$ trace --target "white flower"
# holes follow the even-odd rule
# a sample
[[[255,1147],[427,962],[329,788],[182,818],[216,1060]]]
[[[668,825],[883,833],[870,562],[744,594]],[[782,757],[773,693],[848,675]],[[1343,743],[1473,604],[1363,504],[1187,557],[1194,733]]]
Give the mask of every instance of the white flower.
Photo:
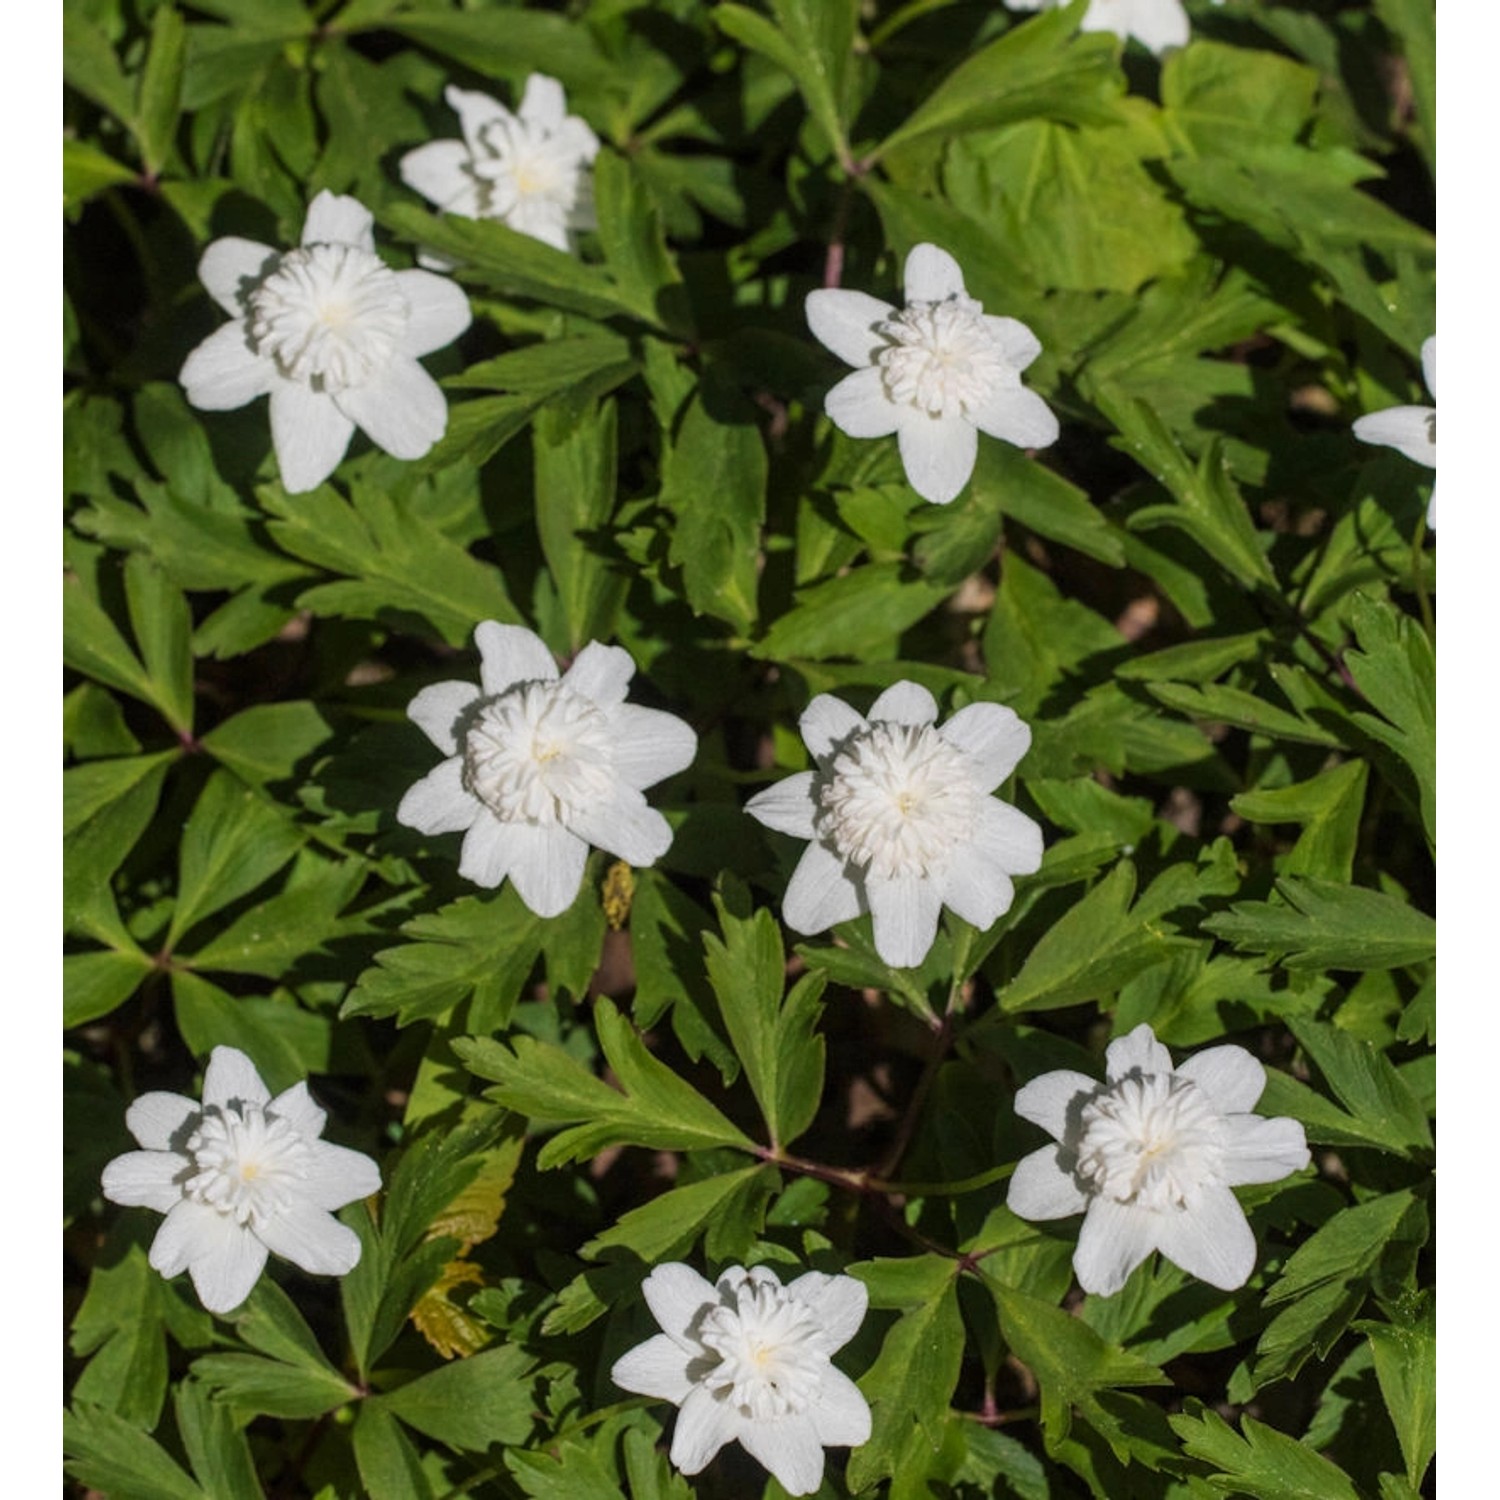
[[[102,1173],[102,1193],[112,1201],[165,1213],[149,1254],[150,1265],[167,1278],[187,1269],[204,1308],[221,1315],[237,1307],[249,1294],[272,1251],[311,1273],[343,1275],[361,1258],[359,1237],[329,1212],[373,1193],[381,1186],[377,1164],[361,1153],[319,1140],[327,1118],[301,1081],[272,1099],[249,1057],[231,1046],[214,1047],[204,1077],[202,1102],[160,1090],[139,1096],[126,1112],[126,1125],[143,1149],[114,1158]]]
[[[808,1272],[784,1287],[769,1267],[729,1267],[714,1286],[684,1263],[656,1266],[641,1286],[646,1301],[664,1332],[635,1347],[614,1364],[610,1378],[623,1389],[672,1401],[680,1407],[670,1453],[671,1462],[686,1476],[701,1472],[723,1445],[736,1440],[793,1495],[811,1494],[822,1485],[825,1446],[858,1446],[872,1433],[869,1406],[855,1384],[831,1363],[830,1356],[856,1334],[869,1301],[865,1286],[853,1277]]]
[[[442,390],[416,359],[453,341],[471,322],[467,297],[453,281],[420,269],[393,271],[374,252],[371,214],[352,198],[323,191],[310,204],[299,248],[283,252],[242,238],[223,238],[209,244],[199,264],[200,281],[232,320],[207,338],[187,357],[179,377],[191,404],[204,410],[229,410],[269,393],[272,438],[284,488],[293,494],[313,489],[335,470],[357,425],[381,448],[399,459],[419,459],[443,435],[448,411]]]
[[[404,155],[399,168],[403,181],[442,210],[473,219],[491,218],[564,251],[570,249],[570,231],[595,226],[590,168],[600,146],[596,135],[580,118],[567,114],[563,88],[556,79],[535,73],[527,79],[517,115],[486,95],[449,86],[444,97],[460,118],[464,139],[433,141]]]
[[[581,885],[588,846],[595,845],[635,866],[649,866],[669,848],[672,834],[665,817],[646,803],[642,790],[691,764],[697,736],[675,715],[624,702],[635,666],[627,650],[594,642],[586,645],[563,676],[541,638],[521,627],[485,621],[474,631],[481,658],[482,688],[456,681],[428,685],[409,705],[408,714],[448,758],[408,791],[397,810],[397,820],[428,835],[465,831],[458,873],[484,887],[497,887],[509,875],[526,905],[540,917],[556,916],[572,903]]]
[[[1030,730],[1009,707],[976,702],[935,728],[937,704],[925,687],[903,680],[884,691],[871,707],[868,720],[831,694],[815,697],[802,715],[799,728],[818,768],[784,779],[751,798],[745,810],[769,828],[810,841],[789,882],[783,903],[783,918],[796,931],[811,935],[870,911],[876,949],[885,962],[897,968],[920,965],[934,940],[942,905],[982,930],[992,925],[1013,903],[1012,875],[1035,873],[1042,858],[1042,831],[1031,818],[989,794],[1010,775],[1030,746]]]
[[[867,293],[835,289],[814,290],[805,301],[810,330],[826,347],[856,369],[828,391],[824,408],[835,425],[852,438],[874,438],[896,433],[907,479],[919,495],[933,503],[946,504],[958,495],[974,470],[979,430],[1023,447],[1044,447],[1058,437],[1058,422],[1041,397],[1021,386],[1020,374],[1040,353],[1040,343],[1026,326],[1013,318],[985,315],[979,302],[965,294],[962,270],[950,254],[931,244],[919,244],[908,255],[904,270],[905,307],[899,311]]]
[[[1365,415],[1354,422],[1353,433],[1362,441],[1390,446],[1396,449],[1409,459],[1436,469],[1435,407],[1400,406]],[[1435,399],[1435,335],[1426,339],[1421,348],[1421,360],[1425,385]],[[1427,512],[1427,525],[1435,528],[1436,487],[1435,481]]]
[[[1189,39],[1189,21],[1181,0],[1092,0],[1079,29],[1085,32],[1110,31],[1123,39],[1132,36],[1158,55],[1167,48],[1185,46]],[[1034,11],[1064,3],[1066,0],[1005,0],[1011,9]],[[1224,0],[1214,0],[1215,5]]]
[[[1007,1190],[1010,1210],[1031,1221],[1086,1214],[1072,1262],[1080,1284],[1086,1292],[1110,1296],[1153,1250],[1215,1287],[1231,1291],[1246,1282],[1255,1263],[1255,1240],[1231,1187],[1272,1182],[1309,1165],[1303,1125],[1287,1117],[1265,1118],[1250,1113],[1265,1087],[1264,1067],[1240,1046],[1224,1045],[1198,1052],[1175,1069],[1168,1052],[1145,1022],[1106,1049],[1106,1084],[1066,1069],[1038,1076],[1016,1093],[1015,1112],[1049,1131],[1057,1141],[1020,1160]]]

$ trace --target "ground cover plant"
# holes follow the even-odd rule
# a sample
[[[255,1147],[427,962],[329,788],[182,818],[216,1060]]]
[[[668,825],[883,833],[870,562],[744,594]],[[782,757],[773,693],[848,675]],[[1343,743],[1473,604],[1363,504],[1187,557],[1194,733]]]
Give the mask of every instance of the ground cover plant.
[[[1406,1500],[1433,1493],[1435,136],[1432,0],[595,1],[548,5],[416,0],[69,0],[65,7],[65,1442],[70,1491],[133,1500],[822,1497]]]

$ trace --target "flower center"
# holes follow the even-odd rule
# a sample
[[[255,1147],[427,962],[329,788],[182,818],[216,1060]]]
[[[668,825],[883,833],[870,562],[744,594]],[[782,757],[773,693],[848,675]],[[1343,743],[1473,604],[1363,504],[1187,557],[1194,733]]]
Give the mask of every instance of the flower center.
[[[934,417],[954,417],[982,402],[999,385],[1015,383],[1015,375],[983,318],[980,303],[960,294],[938,302],[914,302],[876,329],[890,343],[876,357],[887,395],[894,402],[912,405]]]
[[[290,1202],[292,1185],[306,1177],[310,1147],[290,1123],[255,1104],[240,1102],[236,1109],[206,1108],[185,1147],[193,1162],[193,1173],[182,1183],[187,1196],[234,1218],[237,1223],[262,1222],[286,1210]]]
[[[1189,1202],[1202,1187],[1221,1182],[1222,1120],[1195,1083],[1176,1074],[1144,1074],[1134,1071],[1085,1103],[1076,1172],[1085,1185],[1106,1197],[1154,1210],[1177,1209]]]
[[[322,243],[288,251],[275,269],[249,295],[249,335],[257,351],[274,359],[282,374],[332,395],[359,384],[387,363],[405,333],[410,311],[394,272],[371,252],[349,244]]]
[[[699,1335],[704,1346],[720,1355],[720,1363],[704,1376],[704,1385],[718,1397],[732,1402],[745,1416],[760,1420],[804,1412],[818,1397],[828,1356],[811,1310],[776,1285],[747,1281],[734,1291],[735,1306],[716,1305],[703,1317]]]
[[[945,864],[952,851],[971,834],[979,798],[964,754],[944,740],[932,727],[879,722],[852,738],[834,759],[818,794],[819,807],[815,815],[820,834],[844,859],[882,878],[924,875]]]
[[[533,131],[520,121],[494,121],[481,132],[481,143],[489,155],[476,155],[472,168],[494,200],[493,209],[504,212],[507,200],[544,199],[568,209],[576,202],[579,163],[571,154],[555,145],[545,133]]]
[[[567,825],[578,810],[611,796],[616,786],[612,749],[605,714],[594,704],[556,681],[533,681],[519,684],[482,703],[464,739],[463,785],[503,820]]]

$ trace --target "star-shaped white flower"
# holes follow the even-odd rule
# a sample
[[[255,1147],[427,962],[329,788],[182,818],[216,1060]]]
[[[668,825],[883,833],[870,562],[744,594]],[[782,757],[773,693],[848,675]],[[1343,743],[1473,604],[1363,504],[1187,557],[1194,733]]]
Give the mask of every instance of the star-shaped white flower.
[[[1106,1049],[1106,1083],[1066,1069],[1041,1075],[1017,1091],[1015,1112],[1050,1132],[1056,1141],[1019,1161],[1006,1200],[1013,1213],[1032,1221],[1086,1214],[1072,1262],[1080,1284],[1086,1292],[1107,1296],[1121,1289],[1132,1271],[1156,1249],[1186,1272],[1226,1291],[1244,1285],[1254,1267],[1257,1247],[1233,1186],[1273,1182],[1308,1165],[1310,1157],[1301,1123],[1286,1117],[1265,1118],[1250,1113],[1265,1087],[1265,1069],[1243,1048],[1227,1044],[1196,1053],[1178,1067],[1144,1022]]]
[[[855,1384],[832,1364],[830,1357],[856,1333],[867,1309],[867,1289],[855,1278],[809,1271],[784,1287],[770,1268],[732,1266],[712,1285],[685,1263],[656,1266],[641,1286],[646,1302],[664,1332],[635,1347],[614,1364],[610,1378],[623,1389],[672,1401],[679,1409],[669,1459],[685,1476],[699,1473],[726,1443],[737,1441],[793,1495],[813,1494],[822,1483],[826,1446],[858,1446],[871,1434],[871,1410]]]
[[[809,841],[782,900],[784,920],[797,932],[811,935],[870,911],[876,950],[894,968],[919,965],[932,945],[943,905],[981,930],[992,926],[1014,899],[1013,875],[1034,873],[1042,861],[1042,831],[1030,817],[989,794],[1009,776],[1030,746],[1030,730],[1011,709],[990,702],[970,705],[936,728],[937,705],[929,691],[907,680],[884,690],[865,717],[831,694],[815,697],[801,716],[800,729],[817,769],[790,776],[754,796],[745,810],[769,828]]]
[[[463,140],[435,140],[404,155],[399,168],[403,181],[443,211],[474,219],[492,218],[563,251],[571,249],[570,231],[595,227],[590,169],[600,143],[585,121],[567,113],[564,91],[558,80],[535,73],[527,79],[517,114],[486,95],[449,86],[444,97],[460,118]]]
[[[1435,407],[1410,405],[1389,408],[1363,416],[1354,422],[1353,431],[1356,437],[1365,442],[1391,446],[1410,459],[1434,469],[1436,465]],[[1425,385],[1435,399],[1435,335],[1426,339],[1421,348],[1421,360]],[[1427,511],[1427,525],[1435,529],[1436,488],[1434,483]]]
[[[450,343],[470,325],[468,298],[452,280],[421,269],[393,271],[375,254],[371,214],[353,198],[323,191],[310,204],[299,248],[283,252],[240,237],[223,238],[209,244],[199,264],[199,279],[231,320],[189,354],[179,376],[190,404],[205,410],[229,410],[269,394],[272,439],[283,484],[291,494],[314,489],[337,468],[357,425],[383,450],[402,460],[422,457],[445,432],[448,409],[443,392],[416,359]]]
[[[204,1076],[202,1102],[167,1092],[149,1092],[136,1099],[126,1113],[126,1125],[143,1149],[115,1157],[102,1172],[102,1193],[112,1201],[166,1214],[148,1254],[151,1266],[167,1278],[187,1270],[204,1308],[222,1315],[247,1298],[272,1251],[312,1274],[344,1275],[360,1260],[359,1236],[333,1218],[330,1212],[379,1190],[379,1170],[369,1156],[320,1140],[326,1117],[301,1081],[272,1099],[250,1058],[234,1047],[215,1046]]]
[[[474,632],[481,659],[481,687],[453,680],[425,687],[409,705],[408,714],[448,758],[408,791],[397,810],[398,821],[428,835],[464,831],[459,873],[483,887],[497,887],[509,876],[525,904],[540,917],[556,916],[572,903],[581,885],[589,844],[638,867],[649,866],[668,849],[673,834],[664,816],[647,804],[642,790],[690,765],[696,749],[696,734],[673,714],[624,702],[635,663],[623,648],[590,642],[563,676],[541,638],[523,627],[485,621]]]
[[[1190,33],[1189,18],[1180,0],[1092,0],[1079,29],[1085,32],[1109,31],[1124,39],[1132,36],[1158,55],[1168,48],[1186,46]],[[1005,0],[1010,9],[1033,11],[1061,4],[1066,0]],[[1214,4],[1222,4],[1224,0],[1214,0]]]
[[[852,438],[873,438],[896,434],[906,475],[914,490],[931,503],[946,504],[958,495],[973,473],[979,431],[1029,449],[1048,445],[1058,437],[1058,422],[1041,397],[1021,386],[1020,374],[1040,353],[1040,343],[1026,326],[1014,318],[985,315],[979,302],[965,294],[962,272],[952,255],[932,244],[919,244],[908,255],[904,270],[905,307],[899,310],[866,293],[837,289],[817,289],[805,299],[810,330],[826,347],[856,369],[828,391],[824,409],[835,425]]]

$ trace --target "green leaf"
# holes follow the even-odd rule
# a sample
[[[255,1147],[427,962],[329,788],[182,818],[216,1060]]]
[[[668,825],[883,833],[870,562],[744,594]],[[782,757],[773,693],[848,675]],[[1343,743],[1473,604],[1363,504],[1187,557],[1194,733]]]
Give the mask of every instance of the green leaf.
[[[314,1418],[357,1398],[360,1392],[335,1372],[277,1360],[254,1354],[227,1353],[202,1356],[192,1364],[192,1374],[205,1383],[216,1395],[243,1413],[298,1419]]]
[[[1408,1156],[1417,1151],[1430,1151],[1434,1145],[1426,1113],[1387,1057],[1368,1042],[1335,1026],[1305,1018],[1293,1018],[1287,1023],[1340,1102],[1368,1137],[1389,1150]]]
[[[84,1024],[111,1012],[127,999],[152,970],[151,960],[138,951],[103,950],[65,955],[63,961],[64,994],[63,1011],[63,1027],[69,1028]]]
[[[109,616],[77,578],[69,578],[64,583],[63,653],[65,664],[105,684],[153,706],[158,706],[156,686]]]
[[[338,914],[363,880],[363,872],[352,862],[344,865],[325,863],[310,876],[290,884],[287,889],[246,912],[186,960],[197,970],[222,970],[279,979],[305,959],[328,952],[325,944],[337,934]]]
[[[63,1418],[64,1451],[69,1457],[64,1469],[80,1483],[116,1500],[212,1500],[152,1437],[133,1424],[96,1406],[80,1401]]]
[[[270,1277],[262,1277],[239,1309],[227,1315],[240,1338],[258,1352],[279,1361],[292,1364],[311,1372],[336,1377],[338,1373],[326,1358],[315,1336],[291,1298]]]
[[[157,703],[171,727],[182,735],[190,734],[193,721],[192,615],[185,597],[168,581],[163,570],[143,554],[134,554],[125,561],[126,594],[131,623]]]
[[[1257,1500],[1362,1500],[1350,1479],[1341,1469],[1304,1444],[1247,1416],[1241,1418],[1241,1436],[1213,1411],[1203,1410],[1200,1418],[1186,1413],[1167,1417],[1172,1428],[1182,1440],[1185,1452],[1217,1469],[1208,1482],[1221,1493],[1250,1495]]]
[[[595,159],[592,170],[598,232],[607,264],[621,294],[646,322],[659,325],[684,338],[693,338],[692,320],[682,276],[666,244],[658,214],[632,159],[604,150]]]
[[[1435,37],[1436,7],[1425,0],[1375,0],[1374,12],[1399,43],[1408,68],[1412,99],[1417,125],[1411,132],[1431,171],[1436,172],[1436,48]]]
[[[229,1408],[210,1398],[202,1383],[190,1378],[180,1382],[174,1393],[174,1409],[180,1434],[195,1476],[220,1500],[263,1500],[264,1492],[257,1477],[255,1463],[247,1437]]]
[[[584,1243],[579,1253],[588,1260],[610,1259],[609,1251],[624,1248],[649,1265],[683,1258],[707,1228],[717,1228],[739,1200],[765,1199],[780,1181],[773,1164],[764,1163],[720,1174],[666,1192],[644,1204],[625,1212],[613,1226]],[[573,1321],[567,1331],[576,1331],[583,1324]]]
[[[181,1036],[192,1052],[206,1057],[216,1044],[232,1045],[252,1057],[268,1087],[276,1093],[305,1077],[308,1071],[303,1028],[293,1023],[304,1020],[316,1029],[327,1025],[290,1002],[262,1001],[232,995],[186,968],[176,967],[170,971],[174,1018]]]
[[[321,712],[311,701],[253,704],[230,717],[200,738],[201,746],[250,785],[257,786],[289,777],[298,764],[310,758],[313,752],[327,740],[333,731]]]
[[[64,207],[70,218],[83,203],[96,194],[109,188],[136,181],[137,173],[89,143],[70,137],[63,141],[63,185]]]
[[[434,1500],[435,1493],[423,1467],[420,1454],[380,1398],[374,1397],[361,1402],[353,1429],[352,1442],[355,1460],[363,1490],[372,1500]]]
[[[1317,70],[1276,54],[1240,46],[1230,46],[1199,38],[1189,46],[1172,51],[1162,65],[1161,98],[1167,121],[1200,154],[1233,156],[1246,142],[1295,142],[1313,115],[1320,81]]]
[[[402,13],[388,14],[398,7],[382,2],[366,7],[366,17],[359,26],[395,31],[483,75],[510,78],[518,83],[530,72],[539,71],[558,79],[569,89],[606,90],[617,82],[616,70],[595,43],[589,29],[560,14],[530,11],[511,6],[495,10],[450,12],[436,9],[399,7]]]
[[[793,607],[772,623],[764,638],[750,648],[752,656],[775,661],[846,656],[867,659],[895,641],[905,630],[932,611],[951,591],[951,585],[913,576],[906,563],[869,563],[842,575],[798,591]]]
[[[1436,944],[1434,920],[1399,898],[1380,891],[1310,877],[1286,876],[1275,882],[1284,903],[1236,902],[1228,913],[1206,918],[1203,926],[1241,951],[1271,954],[1289,969],[1325,969],[1380,970],[1420,963],[1434,956]]]
[[[1380,1388],[1401,1445],[1408,1480],[1414,1490],[1420,1485],[1436,1449],[1436,1341],[1431,1310],[1419,1321],[1399,1324],[1370,1321],[1358,1322],[1353,1326],[1369,1338]]]
[[[154,1427],[160,1417],[168,1381],[168,1359],[164,1308],[176,1296],[149,1264],[145,1247],[125,1239],[126,1230],[116,1229],[110,1248],[124,1247],[118,1258],[108,1258],[93,1268],[86,1293],[73,1320],[70,1337],[71,1352],[78,1357],[92,1356],[73,1387],[73,1399],[82,1404],[92,1404],[140,1428]]]
[[[1187,717],[1197,720],[1231,725],[1257,735],[1333,748],[1340,745],[1338,737],[1299,714],[1293,713],[1241,689],[1220,684],[1192,685],[1149,681],[1146,688],[1154,698]]]
[[[1264,632],[1255,632],[1203,640],[1194,640],[1136,657],[1116,667],[1116,677],[1131,681],[1165,681],[1203,683],[1216,679],[1232,666],[1253,660],[1268,642]]]
[[[146,171],[154,176],[167,164],[173,149],[173,138],[179,114],[185,55],[186,28],[179,12],[170,3],[156,6],[152,19],[152,29],[145,67],[141,75],[135,129]]]
[[[449,1446],[482,1452],[495,1442],[520,1446],[530,1437],[534,1399],[531,1370],[536,1360],[518,1345],[503,1345],[448,1363],[382,1396],[381,1403],[407,1424]]]
[[[537,1156],[542,1169],[591,1158],[613,1144],[634,1144],[665,1150],[687,1150],[726,1146],[752,1151],[753,1143],[690,1085],[650,1054],[631,1026],[603,996],[596,1004],[595,1019],[605,1057],[620,1083],[619,1090],[597,1078],[562,1049],[522,1035],[512,1036],[508,1045],[486,1038],[457,1039],[453,1047],[470,1071],[499,1085],[488,1096],[536,1121],[572,1124],[549,1141]]]
[[[62,57],[65,82],[121,122],[129,125],[133,119],[136,107],[133,92],[108,37],[86,17],[81,8],[71,6],[63,11]]]
[[[1345,883],[1351,882],[1369,771],[1364,761],[1348,761],[1323,772],[1310,780],[1272,790],[1243,793],[1231,800],[1231,810],[1253,822],[1271,824],[1294,822],[1303,826],[1304,833],[1278,866],[1284,875],[1305,875]]]
[[[445,381],[447,388],[494,390],[547,399],[589,382],[603,372],[622,371],[621,380],[638,368],[628,339],[602,330],[538,343],[511,350],[475,364]]]

